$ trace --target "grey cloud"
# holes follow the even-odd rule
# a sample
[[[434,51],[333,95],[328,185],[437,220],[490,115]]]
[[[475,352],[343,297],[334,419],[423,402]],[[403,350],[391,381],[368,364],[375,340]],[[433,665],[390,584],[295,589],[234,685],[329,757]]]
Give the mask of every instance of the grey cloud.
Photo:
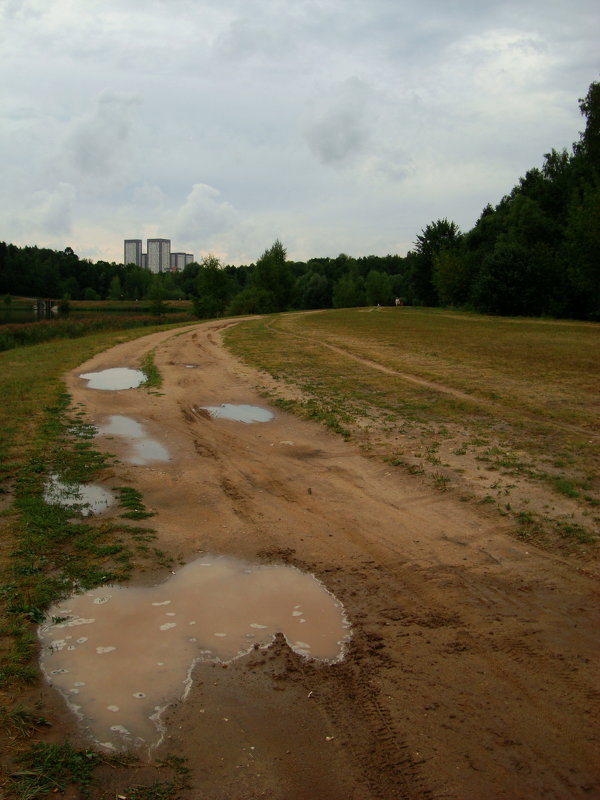
[[[67,137],[65,154],[68,163],[75,172],[95,180],[107,180],[119,167],[128,151],[130,136],[132,127],[131,110],[137,103],[136,98],[105,92],[98,99],[95,110],[79,119]]]
[[[230,59],[242,60],[257,55],[271,58],[288,54],[290,49],[289,39],[281,34],[278,30],[264,21],[254,19],[240,18],[231,22],[226,31],[218,37],[215,43],[216,51],[225,58]]]
[[[316,119],[309,124],[306,131],[306,138],[313,153],[325,164],[342,164],[364,150],[371,134],[371,121],[369,113],[369,92],[364,83],[357,79],[351,79],[338,88],[334,94],[321,100],[321,108],[316,115]]]

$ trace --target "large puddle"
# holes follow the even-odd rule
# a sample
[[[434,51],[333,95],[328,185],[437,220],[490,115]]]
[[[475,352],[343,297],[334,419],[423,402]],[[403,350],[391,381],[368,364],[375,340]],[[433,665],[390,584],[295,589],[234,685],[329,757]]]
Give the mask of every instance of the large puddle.
[[[147,588],[115,586],[104,587],[74,596],[50,609],[47,623],[38,629],[42,644],[41,667],[49,682],[61,692],[71,709],[77,714],[86,733],[100,746],[112,751],[141,746],[151,750],[162,738],[160,714],[169,703],[188,694],[193,666],[200,661],[225,662],[241,657],[256,646],[267,647],[277,632],[282,632],[291,648],[305,657],[329,661],[342,659],[350,631],[342,606],[315,577],[291,567],[255,565],[220,556],[203,556],[180,570],[159,586]]]
[[[88,381],[88,388],[100,390],[122,390],[136,388],[146,381],[146,375],[141,371],[128,368],[112,368],[97,372],[80,374],[79,377]]]
[[[107,423],[95,427],[100,435],[123,437],[128,440],[129,450],[123,460],[134,465],[145,465],[152,462],[165,462],[171,459],[169,452],[159,441],[150,437],[143,425],[131,418],[123,415],[112,415],[107,418]]]
[[[48,504],[59,505],[76,510],[85,516],[96,515],[101,513],[114,504],[115,498],[113,494],[102,487],[94,484],[68,483],[63,481],[55,474],[50,474],[45,485],[43,499]]]
[[[208,412],[212,418],[216,418],[232,420],[245,423],[266,422],[270,421],[275,415],[266,409],[257,406],[241,404],[230,404],[226,403],[219,406],[203,406],[204,410]]]

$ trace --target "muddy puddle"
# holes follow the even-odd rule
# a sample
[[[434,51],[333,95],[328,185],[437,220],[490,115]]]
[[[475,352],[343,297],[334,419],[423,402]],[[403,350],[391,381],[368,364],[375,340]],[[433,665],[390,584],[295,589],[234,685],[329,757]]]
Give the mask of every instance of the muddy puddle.
[[[87,388],[102,390],[122,390],[136,388],[146,381],[146,377],[144,373],[139,370],[127,368],[111,368],[102,371],[82,374],[79,377],[88,381]]]
[[[241,404],[230,404],[226,403],[219,406],[207,406],[201,407],[212,417],[218,419],[226,419],[246,423],[267,422],[274,418],[274,414],[266,409],[257,406]]]
[[[230,558],[206,555],[185,566],[160,585],[153,587],[106,586],[69,598],[49,610],[46,623],[38,629],[42,645],[41,666],[48,681],[62,694],[70,708],[78,717],[85,734],[102,748],[115,751],[138,746],[147,756],[162,738],[161,713],[169,703],[188,695],[193,667],[200,662],[227,662],[242,657],[255,647],[268,647],[277,632],[282,632],[291,648],[305,657],[329,662],[342,659],[350,631],[342,606],[315,577],[289,566],[253,565]]]
[[[57,474],[50,474],[44,488],[43,500],[48,504],[59,505],[76,510],[84,516],[88,516],[100,514],[115,503],[115,498],[113,494],[99,485],[93,484],[69,483],[62,481]]]
[[[152,462],[165,462],[170,460],[170,453],[159,441],[149,436],[144,426],[132,418],[124,415],[110,415],[105,423],[95,426],[98,434],[104,436],[124,438],[127,450],[123,458],[125,462],[135,465],[145,465]]]

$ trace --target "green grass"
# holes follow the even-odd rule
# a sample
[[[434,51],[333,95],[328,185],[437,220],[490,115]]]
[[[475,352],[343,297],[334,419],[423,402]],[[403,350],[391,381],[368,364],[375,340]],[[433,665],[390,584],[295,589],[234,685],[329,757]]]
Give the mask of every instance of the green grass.
[[[71,744],[66,741],[60,744],[35,743],[27,750],[21,753],[17,758],[20,768],[13,773],[13,789],[16,797],[20,800],[32,800],[57,792],[64,793],[69,786],[74,784],[78,789],[82,798],[88,798],[89,794],[94,768],[105,760],[97,752],[75,749]]]
[[[145,387],[151,389],[160,389],[162,386],[162,377],[154,361],[154,355],[155,351],[152,350],[144,355],[140,362],[140,366],[146,377],[144,384]]]
[[[75,748],[67,741],[60,743],[36,742],[20,753],[16,760],[19,767],[11,775],[11,795],[16,800],[33,800],[64,793],[71,787],[76,787],[79,798],[89,798],[95,782],[95,772],[97,768],[106,765],[112,768],[135,767],[137,760],[130,755],[116,755],[106,756],[92,750]],[[171,756],[157,764],[156,772],[167,771],[170,777],[166,780],[156,780],[146,785],[135,784],[121,790],[120,794],[130,800],[179,800],[182,791],[188,788],[189,769],[182,758]]]
[[[119,497],[119,502],[121,506],[129,510],[119,516],[122,518],[129,519],[144,519],[154,516],[154,512],[150,512],[146,511],[145,506],[143,502],[141,493],[130,487],[114,487],[114,491],[118,493]]]

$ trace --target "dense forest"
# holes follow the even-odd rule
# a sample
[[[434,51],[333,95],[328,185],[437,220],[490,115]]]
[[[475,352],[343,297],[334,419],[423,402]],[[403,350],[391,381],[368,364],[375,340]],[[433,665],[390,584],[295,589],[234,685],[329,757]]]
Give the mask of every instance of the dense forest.
[[[285,248],[278,239],[254,264],[245,266],[223,265],[211,255],[179,272],[154,275],[141,267],[81,259],[68,247],[62,251],[0,243],[0,294],[81,300],[162,298],[167,299],[192,298],[198,317],[304,309],[389,304],[397,297],[409,305],[455,307],[502,315],[542,315],[600,320],[600,83],[594,81],[579,105],[587,126],[571,149],[546,153],[542,168],[532,168],[496,206],[487,205],[472,229],[464,234],[454,222],[444,219],[429,223],[416,238],[414,248],[405,255],[317,258],[302,262],[287,261]]]

